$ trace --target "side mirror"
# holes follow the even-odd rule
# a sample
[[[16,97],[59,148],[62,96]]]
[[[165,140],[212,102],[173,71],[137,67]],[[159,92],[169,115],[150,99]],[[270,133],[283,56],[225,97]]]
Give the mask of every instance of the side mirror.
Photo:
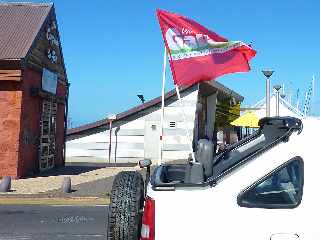
[[[140,168],[147,168],[145,183],[144,192],[145,197],[146,197],[147,189],[148,184],[150,180],[150,175],[151,171],[150,170],[150,166],[152,165],[152,161],[149,159],[143,159],[145,160],[140,160],[139,163]]]
[[[139,163],[140,168],[146,168],[147,166],[147,168],[151,166],[152,162],[150,159],[143,159],[145,160],[140,160]]]

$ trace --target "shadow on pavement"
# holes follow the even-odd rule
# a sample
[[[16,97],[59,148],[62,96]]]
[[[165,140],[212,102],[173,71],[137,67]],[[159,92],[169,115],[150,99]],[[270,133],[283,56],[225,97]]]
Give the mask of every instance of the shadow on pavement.
[[[111,168],[118,167],[133,167],[137,165],[138,164],[132,163],[84,163],[80,162],[82,163],[66,163],[66,166],[54,168],[41,173],[35,174],[30,175],[26,177],[23,178],[25,179],[29,178],[42,177],[57,176],[64,175],[77,175],[95,170],[103,168],[113,167]]]

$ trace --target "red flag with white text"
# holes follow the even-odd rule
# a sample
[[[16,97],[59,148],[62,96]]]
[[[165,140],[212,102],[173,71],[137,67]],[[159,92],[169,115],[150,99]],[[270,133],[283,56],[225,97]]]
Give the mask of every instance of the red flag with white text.
[[[169,59],[171,70],[173,75],[174,83],[178,85],[189,85],[204,81],[209,81],[225,74],[239,72],[246,72],[250,70],[249,61],[255,56],[256,52],[248,45],[239,41],[229,41],[192,20],[180,15],[161,10],[157,10],[157,15],[165,44],[169,54]]]

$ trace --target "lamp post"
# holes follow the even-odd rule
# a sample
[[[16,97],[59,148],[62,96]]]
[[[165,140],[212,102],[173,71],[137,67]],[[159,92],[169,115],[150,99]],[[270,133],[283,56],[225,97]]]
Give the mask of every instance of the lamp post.
[[[145,101],[144,95],[140,94],[138,94],[137,97],[141,100],[142,104],[146,102]]]
[[[281,88],[282,90],[280,94],[280,97],[284,99],[286,97],[284,84],[283,83]]]
[[[262,72],[266,78],[266,117],[270,117],[270,79],[271,75],[275,72],[274,71],[270,70],[262,70]]]
[[[112,140],[112,121],[116,120],[116,115],[114,114],[112,114],[108,116],[107,119],[109,123],[109,165],[111,161],[111,156]]]
[[[276,116],[279,116],[279,111],[280,93],[281,85],[276,85],[273,87],[276,91]]]

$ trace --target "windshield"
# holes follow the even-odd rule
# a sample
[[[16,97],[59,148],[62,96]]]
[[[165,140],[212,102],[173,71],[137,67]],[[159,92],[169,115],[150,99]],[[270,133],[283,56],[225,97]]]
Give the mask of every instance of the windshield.
[[[218,176],[225,171],[247,158],[254,155],[254,154],[267,148],[272,147],[273,142],[274,143],[288,132],[288,129],[280,127],[275,127],[271,125],[266,124],[261,128],[248,137],[242,140],[235,144],[229,146],[225,151],[220,154],[214,159],[213,166],[213,178]]]

